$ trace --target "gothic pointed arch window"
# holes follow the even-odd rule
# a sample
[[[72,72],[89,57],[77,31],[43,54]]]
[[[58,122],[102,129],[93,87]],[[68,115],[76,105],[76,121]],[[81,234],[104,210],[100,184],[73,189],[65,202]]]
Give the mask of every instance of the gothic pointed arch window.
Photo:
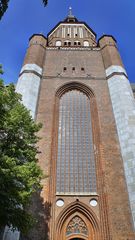
[[[58,148],[57,159],[56,190],[57,194],[66,193],[74,194],[75,193],[81,194],[82,193],[96,193],[96,177],[95,160],[93,147],[92,124],[91,118],[90,99],[84,92],[77,89],[71,89],[62,95],[59,100],[59,111],[58,134]]]

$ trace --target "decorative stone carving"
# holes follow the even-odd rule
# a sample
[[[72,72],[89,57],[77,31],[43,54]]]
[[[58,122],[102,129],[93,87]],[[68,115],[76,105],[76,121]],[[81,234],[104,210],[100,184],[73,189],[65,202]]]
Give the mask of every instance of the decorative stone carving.
[[[69,223],[66,230],[66,235],[75,234],[81,234],[79,233],[86,235],[88,235],[88,230],[86,225],[82,219],[78,216],[75,216]]]

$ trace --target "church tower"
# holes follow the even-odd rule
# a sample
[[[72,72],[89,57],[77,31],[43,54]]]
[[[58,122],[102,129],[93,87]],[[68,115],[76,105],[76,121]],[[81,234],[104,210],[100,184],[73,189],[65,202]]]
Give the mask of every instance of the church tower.
[[[65,20],[58,23],[48,34],[47,38],[41,34],[34,34],[30,39],[29,47],[20,74],[16,89],[22,94],[24,104],[30,111],[32,116],[37,122],[41,122],[43,126],[39,134],[41,138],[39,145],[39,163],[46,177],[42,181],[42,191],[36,194],[33,198],[31,209],[37,220],[37,224],[26,239],[41,240],[80,240],[135,240],[134,230],[135,222],[135,103],[126,72],[119,54],[116,41],[112,35],[104,35],[97,42],[95,32],[84,22],[78,20],[72,13],[70,8],[69,14]]]

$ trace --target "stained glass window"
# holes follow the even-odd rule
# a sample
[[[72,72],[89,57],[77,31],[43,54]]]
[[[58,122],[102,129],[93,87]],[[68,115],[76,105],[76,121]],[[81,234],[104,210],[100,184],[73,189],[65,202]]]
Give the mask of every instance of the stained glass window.
[[[84,93],[77,90],[72,90],[67,92],[60,98],[59,103],[59,115],[58,138],[58,145],[57,168],[57,176],[56,183],[57,183],[56,188],[57,193],[91,193],[96,192],[96,179],[95,162],[93,148],[91,116],[90,107],[90,101],[88,97]]]

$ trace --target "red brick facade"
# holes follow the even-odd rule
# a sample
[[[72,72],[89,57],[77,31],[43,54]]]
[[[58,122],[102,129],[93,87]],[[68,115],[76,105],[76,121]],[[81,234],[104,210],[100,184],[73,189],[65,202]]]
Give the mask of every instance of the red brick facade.
[[[88,36],[86,40],[90,39],[90,45],[87,47],[83,46],[83,38],[80,39],[81,45],[77,46],[71,44],[70,46],[54,46],[56,40],[61,40],[58,36],[51,37],[52,41],[52,45],[46,45],[46,39],[41,35],[34,35],[31,39],[29,48],[25,59],[24,64],[36,64],[43,69],[40,86],[36,111],[36,121],[41,122],[43,126],[39,134],[41,138],[39,145],[39,163],[46,177],[42,181],[43,187],[41,193],[37,193],[33,198],[31,209],[34,213],[38,222],[36,226],[31,232],[27,239],[40,240],[68,240],[72,239],[105,240],[135,240],[133,228],[132,217],[130,208],[122,158],[118,136],[106,76],[105,69],[112,65],[118,65],[123,67],[117,48],[115,40],[110,36],[104,36],[100,39],[98,44]],[[93,195],[89,193],[85,194],[71,194],[56,195],[56,170],[57,166],[58,138],[59,102],[60,97],[66,92],[73,89],[77,89],[87,95],[90,100],[92,124],[93,140],[95,148],[96,173],[97,181],[97,194]],[[66,236],[66,228],[69,223],[76,215],[84,222],[89,230],[86,236],[80,233],[71,234],[70,236]],[[65,202],[61,208],[56,205],[57,199],[61,199]],[[97,199],[97,206],[90,206],[90,199]],[[64,21],[64,26],[70,23]],[[65,41],[62,37],[62,45]],[[77,26],[80,22],[75,22]],[[80,36],[76,36],[78,41]]]

